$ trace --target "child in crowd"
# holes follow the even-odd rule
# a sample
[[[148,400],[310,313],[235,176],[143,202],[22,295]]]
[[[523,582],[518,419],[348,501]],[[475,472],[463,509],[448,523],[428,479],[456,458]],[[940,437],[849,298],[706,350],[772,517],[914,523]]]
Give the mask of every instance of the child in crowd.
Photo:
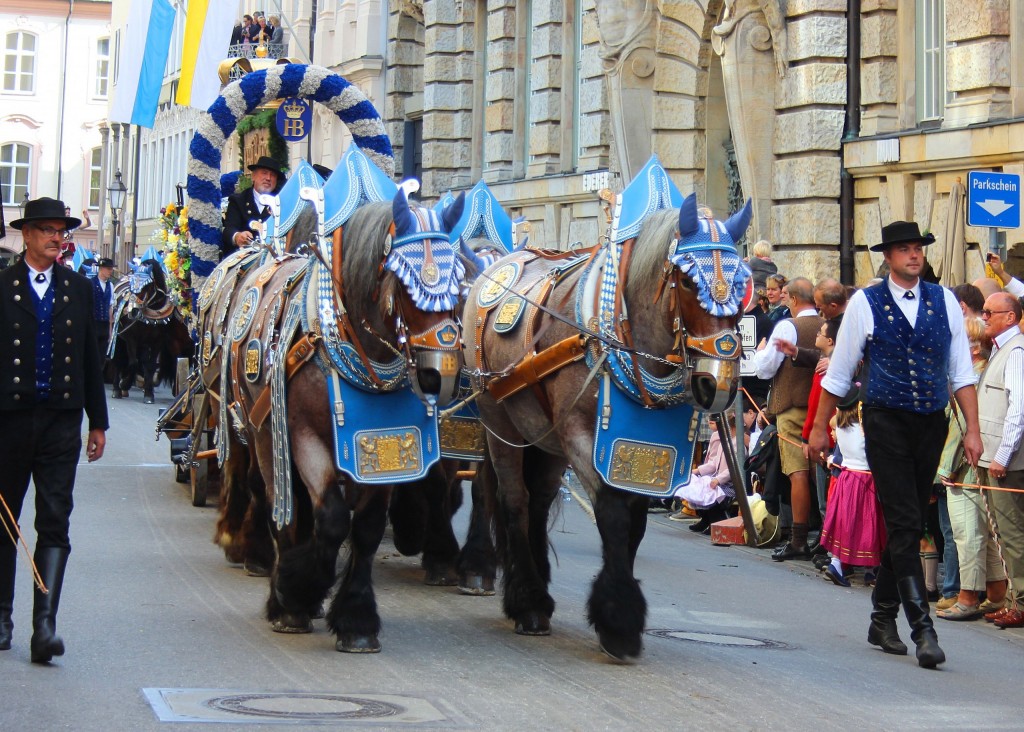
[[[687,527],[696,533],[709,534],[711,524],[728,518],[729,514],[726,508],[735,496],[728,465],[724,453],[717,428],[717,419],[713,416],[708,418],[711,433],[704,462],[693,469],[693,473],[689,482],[676,491],[676,497],[686,501],[696,510],[700,520]],[[735,438],[731,423],[727,422],[731,436]],[[673,515],[670,520],[682,520]]]
[[[886,541],[885,527],[873,480],[866,458],[864,437],[860,418],[858,402],[836,411],[835,419],[837,445],[842,454],[842,469],[827,503],[827,510],[821,534],[821,543],[832,555],[831,563],[825,568],[826,575],[836,585],[849,587],[850,583],[844,571],[844,565],[862,566],[873,568],[879,564]]]

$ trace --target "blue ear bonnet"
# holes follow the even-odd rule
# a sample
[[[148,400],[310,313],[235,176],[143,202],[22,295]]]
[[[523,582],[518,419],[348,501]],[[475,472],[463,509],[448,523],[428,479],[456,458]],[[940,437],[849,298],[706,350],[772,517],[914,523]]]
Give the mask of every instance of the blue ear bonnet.
[[[141,267],[128,275],[129,284],[129,288],[132,293],[136,295],[140,294],[144,287],[153,282],[153,275],[149,267]]]
[[[682,235],[671,244],[668,259],[695,282],[702,307],[716,317],[734,316],[739,313],[751,274],[750,268],[737,253],[734,235],[741,236],[750,220],[750,203],[726,222],[716,221],[707,209],[696,210],[695,197],[691,196],[682,205],[680,216],[680,229],[693,229]]]
[[[427,312],[441,312],[455,309],[459,301],[460,285],[465,275],[465,267],[460,257],[460,243],[458,238],[451,242],[445,216],[451,209],[441,212],[426,208],[411,209],[404,201],[404,193],[400,191],[395,198],[402,197],[404,206],[396,203],[395,234],[386,251],[385,268],[395,274],[403,283],[417,308]]]

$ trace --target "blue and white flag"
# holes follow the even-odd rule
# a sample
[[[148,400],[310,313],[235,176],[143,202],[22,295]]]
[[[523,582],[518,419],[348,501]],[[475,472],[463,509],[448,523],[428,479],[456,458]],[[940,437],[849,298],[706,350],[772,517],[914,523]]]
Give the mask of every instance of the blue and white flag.
[[[150,128],[154,126],[175,17],[175,9],[169,0],[133,0],[129,12],[127,25],[121,36],[118,70],[113,89],[113,100],[110,111],[110,120]]]

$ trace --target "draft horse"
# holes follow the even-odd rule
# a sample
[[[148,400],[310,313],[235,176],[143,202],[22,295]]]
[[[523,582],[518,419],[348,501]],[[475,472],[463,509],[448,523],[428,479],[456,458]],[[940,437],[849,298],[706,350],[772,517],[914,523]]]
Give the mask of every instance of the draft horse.
[[[633,565],[646,528],[649,497],[612,486],[596,466],[595,427],[604,418],[614,424],[619,415],[599,410],[600,392],[627,386],[644,420],[650,409],[685,403],[702,412],[721,412],[736,395],[739,347],[735,332],[749,271],[734,249],[750,220],[750,204],[725,222],[718,222],[690,196],[679,207],[647,214],[634,237],[616,244],[615,239],[589,252],[573,254],[523,250],[499,259],[476,280],[463,316],[466,363],[482,392],[478,405],[488,432],[489,472],[497,481],[498,548],[503,566],[503,611],[521,635],[548,635],[555,604],[548,590],[551,574],[548,552],[549,513],[564,471],[571,464],[593,503],[602,543],[603,565],[593,584],[588,603],[588,620],[595,627],[602,650],[618,661],[640,656],[647,608]],[[647,465],[648,472],[657,478],[659,465]]]
[[[115,371],[112,399],[126,398],[137,376],[142,374],[144,403],[153,404],[156,373],[163,384],[173,385],[176,373],[176,360],[180,357],[193,358],[194,346],[189,329],[169,295],[163,268],[158,261],[147,259],[114,289],[114,325],[109,352]]]
[[[282,400],[270,417],[258,425],[253,415],[275,376],[271,366],[252,377],[248,354],[236,394],[247,423],[245,439],[254,452],[272,509],[276,550],[265,614],[276,632],[310,633],[310,618],[316,616],[335,581],[340,546],[347,539],[351,548],[325,619],[341,652],[379,652],[380,623],[371,576],[373,558],[384,533],[389,499],[395,482],[386,470],[420,461],[410,432],[399,441],[379,440],[366,434],[335,449],[341,424],[364,420],[369,425],[390,407],[384,396],[412,389],[418,410],[436,410],[454,399],[460,363],[455,312],[463,273],[458,244],[450,242],[448,232],[461,213],[462,198],[440,215],[409,203],[400,189],[392,201],[360,205],[331,241],[321,240],[308,264],[283,266],[272,259],[248,274],[229,316],[233,342],[250,343],[276,332],[269,349],[289,372]],[[248,292],[258,285],[266,293],[283,293],[283,309],[261,307],[245,327]],[[381,481],[359,480],[338,468],[339,455],[351,453],[365,475],[380,473]],[[352,403],[369,405],[380,398],[381,407],[356,410]],[[294,491],[279,482],[294,472]],[[298,327],[287,315],[305,311]],[[301,286],[296,286],[302,266],[307,266]],[[281,455],[284,435],[290,448]],[[297,224],[294,240],[303,241]]]

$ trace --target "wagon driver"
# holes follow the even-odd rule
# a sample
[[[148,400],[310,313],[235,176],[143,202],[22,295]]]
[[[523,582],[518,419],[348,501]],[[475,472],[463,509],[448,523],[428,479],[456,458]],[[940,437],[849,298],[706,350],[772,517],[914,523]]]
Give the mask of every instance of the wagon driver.
[[[891,273],[881,282],[855,293],[849,302],[822,387],[821,398],[808,445],[811,456],[820,456],[827,447],[827,423],[841,397],[850,391],[858,365],[866,358],[867,386],[861,397],[867,461],[874,478],[888,536],[872,597],[873,609],[867,641],[890,654],[905,655],[908,649],[897,634],[896,619],[901,602],[910,625],[920,667],[933,668],[946,660],[933,627],[919,552],[925,514],[948,425],[944,410],[952,393],[959,407],[959,417],[965,425],[964,449],[966,461],[975,466],[982,453],[977,394],[962,312],[952,292],[919,277],[925,264],[924,247],[935,241],[932,234],[921,234],[915,222],[896,221],[882,228],[882,241],[870,250],[883,252]]]
[[[63,202],[46,197],[27,202],[23,218],[11,222],[11,226],[22,231],[25,247],[22,257],[0,274],[0,436],[0,498],[0,515],[5,531],[0,532],[0,650],[11,649],[13,628],[12,614],[17,556],[15,523],[19,517],[30,481],[35,485],[35,525],[37,536],[34,561],[47,592],[35,589],[31,643],[31,662],[43,664],[64,653],[64,643],[56,633],[56,617],[66,565],[70,554],[69,526],[76,470],[82,446],[83,409],[88,418],[87,456],[90,463],[103,457],[108,419],[93,308],[93,289],[88,277],[56,265],[66,233],[82,222],[65,214]]]
[[[221,251],[223,257],[238,248],[249,246],[260,236],[263,222],[270,217],[270,209],[264,198],[278,193],[286,180],[286,176],[280,164],[271,157],[261,156],[256,162],[248,167],[252,174],[252,187],[229,197],[223,225]]]

